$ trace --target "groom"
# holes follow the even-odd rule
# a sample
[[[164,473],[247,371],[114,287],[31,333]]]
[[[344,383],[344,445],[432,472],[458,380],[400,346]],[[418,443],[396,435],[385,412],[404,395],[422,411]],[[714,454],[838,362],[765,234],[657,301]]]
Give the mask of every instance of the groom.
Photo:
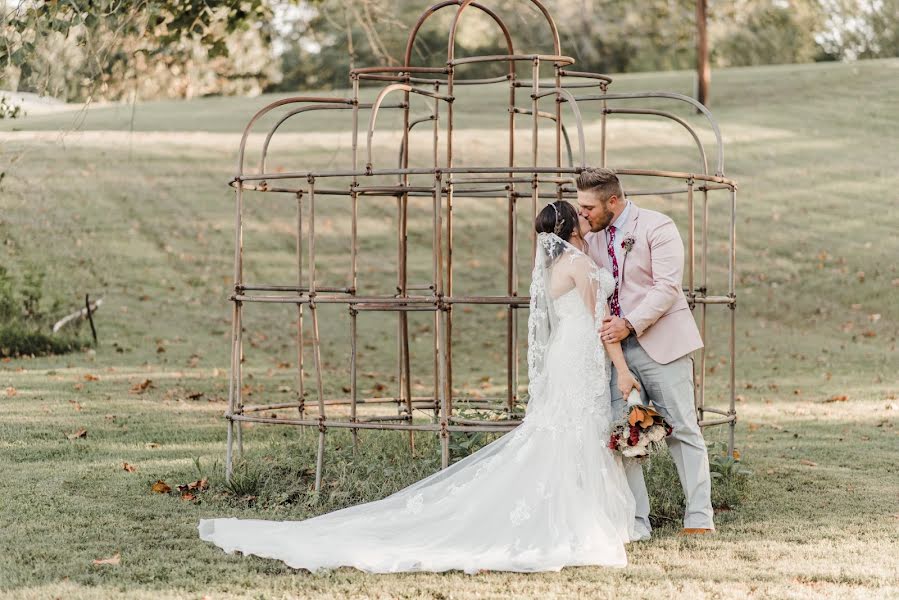
[[[666,440],[687,500],[683,534],[711,533],[714,529],[709,466],[706,448],[695,410],[691,352],[702,347],[703,343],[682,289],[684,249],[678,230],[670,218],[658,212],[640,208],[625,198],[617,175],[608,168],[588,168],[581,172],[576,181],[580,215],[589,222],[591,233],[586,234],[589,256],[615,276],[616,286],[610,300],[610,316],[605,319],[601,333],[603,340],[611,342],[620,341],[629,368],[641,385],[643,400],[649,400],[674,429]],[[625,461],[626,476],[636,500],[636,532],[641,540],[651,536],[649,500],[641,466],[633,461]],[[611,383],[613,414],[623,414],[625,404],[613,373]]]

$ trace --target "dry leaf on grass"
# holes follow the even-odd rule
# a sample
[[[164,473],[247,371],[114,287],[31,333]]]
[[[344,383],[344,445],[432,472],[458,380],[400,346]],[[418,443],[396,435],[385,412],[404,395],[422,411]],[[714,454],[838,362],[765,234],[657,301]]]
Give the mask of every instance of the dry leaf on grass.
[[[117,553],[112,556],[108,558],[102,559],[96,559],[92,561],[92,564],[97,565],[120,565],[120,555],[121,554]]]
[[[190,493],[182,493],[181,496],[181,500],[184,501],[191,501],[196,499],[196,496]]]
[[[135,393],[139,394],[143,392],[152,387],[153,387],[152,380],[146,378],[144,381],[133,384],[130,389],[131,393]]]
[[[72,434],[67,434],[68,439],[72,440],[82,438],[87,438],[87,429],[80,429]]]
[[[92,374],[85,374],[84,376],[84,380],[87,381],[97,381],[100,379],[99,376]]]
[[[798,462],[803,465],[811,467],[816,467],[817,463],[814,462],[806,459],[802,459]]]
[[[828,398],[824,400],[825,403],[844,402],[848,400],[848,395],[843,394],[839,395],[835,395]]]
[[[126,462],[123,462],[122,465],[123,470],[128,471],[126,472],[132,473],[136,472],[137,468],[133,465],[130,464]]]
[[[76,411],[81,411],[82,407],[79,402],[70,399],[68,401],[73,407]]]
[[[12,387],[7,387],[5,391],[8,397],[12,397],[17,395],[17,391],[16,388]]]
[[[171,487],[162,480],[157,480],[157,482],[152,485],[151,490],[152,492],[162,494],[167,494],[171,492]]]

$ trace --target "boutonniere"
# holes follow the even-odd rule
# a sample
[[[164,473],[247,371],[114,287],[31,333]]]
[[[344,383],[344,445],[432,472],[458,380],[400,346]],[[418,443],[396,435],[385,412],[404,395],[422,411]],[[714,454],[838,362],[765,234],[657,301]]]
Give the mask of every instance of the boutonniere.
[[[633,233],[628,233],[621,242],[621,246],[624,250],[626,255],[632,250],[636,240]]]

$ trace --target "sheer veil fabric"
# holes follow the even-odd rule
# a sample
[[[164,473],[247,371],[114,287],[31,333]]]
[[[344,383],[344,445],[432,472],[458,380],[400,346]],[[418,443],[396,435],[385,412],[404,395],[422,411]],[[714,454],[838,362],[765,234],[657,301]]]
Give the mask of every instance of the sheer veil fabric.
[[[620,459],[605,446],[610,428],[609,361],[597,334],[615,283],[610,273],[597,267],[590,258],[554,234],[540,233],[532,279],[528,339],[529,397],[524,420],[519,427],[451,466],[381,500],[354,506],[302,521],[273,521],[226,518],[199,520],[199,537],[226,550],[281,560],[291,567],[313,570],[346,566],[376,573],[461,570],[470,573],[486,570],[529,572],[557,571],[566,566],[591,565],[622,567],[627,563],[625,544],[633,537],[634,503]]]

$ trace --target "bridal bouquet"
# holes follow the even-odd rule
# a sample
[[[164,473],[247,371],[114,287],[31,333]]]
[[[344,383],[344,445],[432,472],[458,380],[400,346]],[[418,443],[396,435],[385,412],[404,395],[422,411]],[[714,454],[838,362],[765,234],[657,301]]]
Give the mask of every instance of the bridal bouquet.
[[[660,449],[664,440],[672,431],[671,426],[654,410],[640,403],[639,391],[632,390],[628,398],[628,409],[625,418],[613,424],[608,447],[621,453],[623,457],[634,458],[645,458]]]

